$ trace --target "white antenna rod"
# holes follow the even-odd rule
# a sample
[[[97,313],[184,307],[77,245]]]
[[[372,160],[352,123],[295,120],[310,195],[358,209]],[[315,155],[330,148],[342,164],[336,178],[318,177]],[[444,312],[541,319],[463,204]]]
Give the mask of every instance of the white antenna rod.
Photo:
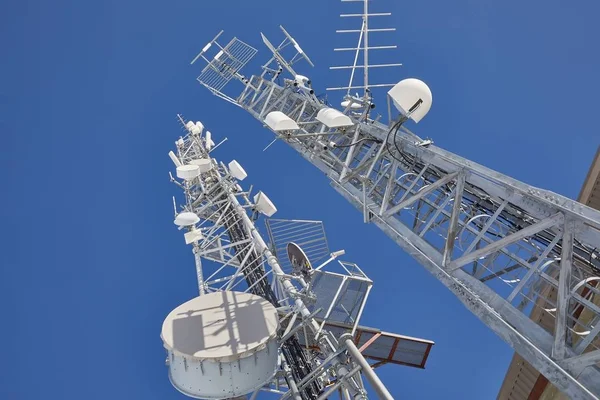
[[[364,63],[364,96],[366,98],[370,97],[369,93],[368,84],[368,31],[369,33],[368,24],[368,0],[364,0],[363,24],[364,34],[364,39],[363,43],[364,47],[363,53]]]

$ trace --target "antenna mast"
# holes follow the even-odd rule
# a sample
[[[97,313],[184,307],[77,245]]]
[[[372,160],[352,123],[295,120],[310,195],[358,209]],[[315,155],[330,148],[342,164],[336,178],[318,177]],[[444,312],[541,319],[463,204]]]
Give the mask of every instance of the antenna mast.
[[[314,97],[308,77],[297,75],[278,83],[272,73],[265,69],[261,75],[252,76],[234,101],[326,175],[334,189],[362,213],[364,222],[375,224],[450,290],[476,316],[559,389],[573,399],[600,399],[600,307],[590,298],[599,294],[594,282],[600,281],[600,212],[560,195],[526,184],[433,145],[432,140],[424,140],[403,126],[410,120],[418,123],[428,112],[432,104],[432,94],[426,84],[416,79],[405,79],[394,85],[387,93],[389,126],[370,116],[371,100],[366,90],[383,85],[371,85],[367,73],[377,65],[368,65],[369,32],[394,30],[369,28],[369,10],[364,1],[362,16],[362,29],[337,33],[359,33],[358,47],[349,50],[365,52],[363,86],[352,86],[353,73],[358,67],[356,55],[353,66],[339,67],[352,70],[350,85],[332,90],[366,89],[362,97],[346,96],[341,112]],[[553,320],[555,328],[550,332],[528,317],[534,307]]]
[[[267,225],[271,246],[267,244],[255,223],[261,215],[271,217],[277,210],[269,198],[260,191],[253,196],[238,184],[248,175],[235,159],[226,165],[211,156],[215,148],[212,135],[201,122],[186,121],[177,116],[187,133],[176,141],[177,151],[168,153],[176,168],[176,178],[170,178],[184,193],[184,203],[179,207],[175,206],[175,223],[184,233],[185,243],[192,246],[200,295],[174,309],[165,320],[161,334],[167,352],[170,377],[175,388],[188,396],[198,398],[237,398],[251,393],[254,399],[260,391],[282,394],[282,399],[307,400],[324,399],[339,389],[354,399],[368,399],[361,377],[362,373],[381,399],[393,399],[364,357],[375,359],[379,365],[393,363],[423,368],[433,342],[390,334],[358,325],[373,283],[357,265],[337,260],[345,251],[330,252],[322,223],[317,221],[268,220]],[[324,260],[321,264],[312,269],[311,260]],[[334,259],[339,263],[337,273],[331,269]],[[210,262],[203,265],[202,258]]]
[[[354,14],[341,14],[340,18],[351,18],[360,17],[362,21],[360,30],[350,30],[340,29],[335,32],[339,34],[358,33],[359,35],[357,46],[353,48],[335,48],[334,51],[350,51],[354,52],[354,60],[352,65],[338,66],[333,66],[329,68],[332,70],[343,70],[350,69],[350,79],[347,86],[341,87],[327,88],[328,91],[335,90],[346,90],[345,102],[352,98],[351,91],[354,89],[363,89],[363,95],[354,97],[354,108],[358,108],[362,104],[371,104],[372,100],[371,88],[389,87],[395,85],[386,83],[370,85],[369,80],[369,68],[385,68],[402,66],[398,63],[369,65],[369,50],[382,50],[397,49],[396,45],[370,46],[369,40],[370,32],[392,32],[396,30],[395,28],[370,28],[369,21],[370,17],[387,17],[393,15],[389,12],[383,13],[370,13],[369,8],[369,0],[340,0],[343,2],[363,2],[362,13]],[[354,80],[355,74],[358,69],[363,69],[363,85],[354,85]],[[359,59],[362,51],[363,63],[359,66]],[[343,102],[342,106],[346,107]]]

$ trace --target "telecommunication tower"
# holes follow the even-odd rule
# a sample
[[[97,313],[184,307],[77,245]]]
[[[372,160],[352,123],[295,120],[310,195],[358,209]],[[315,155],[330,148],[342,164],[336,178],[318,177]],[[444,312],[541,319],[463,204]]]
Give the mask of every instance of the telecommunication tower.
[[[183,190],[184,199],[178,208],[174,197],[174,223],[184,231],[185,243],[192,246],[200,295],[174,309],[164,321],[161,336],[168,355],[169,377],[174,387],[187,396],[202,399],[219,399],[256,398],[260,391],[280,394],[282,399],[325,399],[337,393],[345,399],[368,399],[362,380],[363,375],[381,400],[393,398],[374,372],[378,366],[389,363],[424,368],[433,342],[394,334],[360,326],[359,322],[373,283],[356,264],[338,260],[344,251],[330,251],[322,222],[316,221],[268,219],[266,224],[270,246],[254,224],[261,215],[270,217],[278,210],[267,195],[260,191],[253,195],[238,184],[248,176],[242,166],[235,160],[225,164],[214,159],[211,154],[223,141],[215,146],[211,132],[205,131],[202,122],[186,121],[178,117],[187,134],[176,141],[177,151],[168,153],[176,168],[176,177],[171,176],[171,181]]]
[[[369,82],[369,69],[395,65],[370,65],[369,50],[385,50],[386,45],[373,46],[369,33],[390,30],[370,27],[370,17],[384,17],[390,13],[370,13],[367,0],[341,0],[363,5],[361,13],[341,15],[345,18],[357,17],[362,20],[361,29],[338,31],[342,34],[359,34],[358,46],[338,50],[355,52],[354,64],[336,68],[349,69],[352,74],[348,86],[330,89],[346,91],[339,111],[314,95],[312,79],[301,73],[311,61],[293,37],[282,27],[283,41],[276,47],[261,33],[262,39],[271,55],[259,74],[246,77],[240,72],[257,50],[235,38],[223,47],[214,38],[196,58],[207,62],[197,81],[216,95],[244,109],[272,131],[276,140],[285,142],[328,177],[333,188],[361,212],[365,223],[375,224],[457,296],[466,307],[562,391],[573,399],[600,399],[600,309],[596,301],[600,293],[597,284],[600,279],[600,212],[560,195],[528,185],[438,147],[410,131],[405,125],[410,121],[417,123],[428,113],[432,104],[432,94],[426,83],[414,78],[399,80],[387,93],[387,123],[382,115],[375,115],[373,90],[388,85]],[[540,308],[555,321],[550,332],[528,317],[533,308]],[[363,70],[363,84],[354,85],[355,72]],[[219,49],[213,58],[207,54],[213,45]],[[363,93],[351,94],[356,88]]]

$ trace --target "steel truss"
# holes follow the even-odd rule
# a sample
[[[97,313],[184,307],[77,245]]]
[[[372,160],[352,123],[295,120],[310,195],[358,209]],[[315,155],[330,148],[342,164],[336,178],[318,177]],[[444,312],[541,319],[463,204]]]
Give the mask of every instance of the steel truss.
[[[336,337],[328,331],[314,318],[319,310],[311,312],[305,303],[314,297],[308,284],[299,276],[289,274],[283,270],[277,257],[267,245],[254,224],[259,215],[256,204],[251,200],[250,191],[243,190],[226,165],[210,157],[211,140],[198,134],[188,133],[176,142],[177,153],[171,157],[178,166],[193,165],[200,160],[210,160],[210,169],[191,179],[172,179],[184,192],[185,200],[181,207],[175,209],[175,214],[190,212],[201,218],[199,222],[185,227],[187,242],[193,246],[200,295],[212,291],[232,290],[250,292],[266,299],[277,308],[281,315],[280,348],[283,356],[282,369],[270,385],[259,390],[282,394],[282,398],[322,400],[339,389],[357,399],[366,399],[367,395],[361,379],[361,373],[365,374],[373,387],[383,400],[392,398],[383,385],[370,369],[365,373],[366,361],[356,348],[351,336]],[[315,357],[311,350],[299,343],[297,334],[301,331],[309,332],[310,340],[318,343],[319,357]],[[207,267],[202,265],[202,259],[216,262],[220,266],[207,275]],[[179,117],[180,122],[186,127],[183,118]]]
[[[244,90],[234,101],[264,124],[266,116],[273,111],[281,111],[297,123],[301,130],[275,132],[276,138],[287,143],[330,178],[333,188],[361,211],[365,222],[374,223],[454,293],[462,303],[561,390],[575,399],[600,398],[600,381],[598,335],[600,331],[600,309],[592,299],[600,294],[596,284],[599,279],[600,217],[599,212],[560,195],[528,185],[435,146],[419,137],[396,122],[387,126],[371,118],[367,106],[357,111],[349,105],[344,111],[355,123],[351,127],[330,129],[316,119],[317,112],[327,105],[286,79],[281,85],[264,73],[244,81]],[[548,332],[527,316],[535,306],[554,317],[554,331]],[[587,323],[579,318],[583,313],[592,316]],[[556,301],[548,292],[557,292]]]

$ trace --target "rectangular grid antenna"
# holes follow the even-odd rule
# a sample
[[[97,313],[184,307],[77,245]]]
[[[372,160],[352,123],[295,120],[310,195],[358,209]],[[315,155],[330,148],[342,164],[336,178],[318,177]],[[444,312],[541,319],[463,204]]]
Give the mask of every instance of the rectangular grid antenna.
[[[289,220],[277,219],[267,219],[265,222],[273,251],[284,271],[289,272],[293,269],[287,254],[287,244],[293,242],[300,246],[313,264],[329,256],[330,252],[322,221]]]
[[[220,92],[229,82],[254,56],[257,52],[257,50],[240,40],[234,37],[225,47],[220,50],[202,71],[197,80],[204,85],[215,91]]]
[[[316,318],[325,319],[329,322],[343,323],[354,327],[358,324],[361,316],[361,312],[367,299],[369,287],[373,284],[370,280],[360,279],[350,276],[346,276],[338,274],[334,274],[319,270],[313,272],[312,279],[312,289],[316,296],[316,303],[308,308],[312,311],[320,308],[323,310],[316,314]]]

